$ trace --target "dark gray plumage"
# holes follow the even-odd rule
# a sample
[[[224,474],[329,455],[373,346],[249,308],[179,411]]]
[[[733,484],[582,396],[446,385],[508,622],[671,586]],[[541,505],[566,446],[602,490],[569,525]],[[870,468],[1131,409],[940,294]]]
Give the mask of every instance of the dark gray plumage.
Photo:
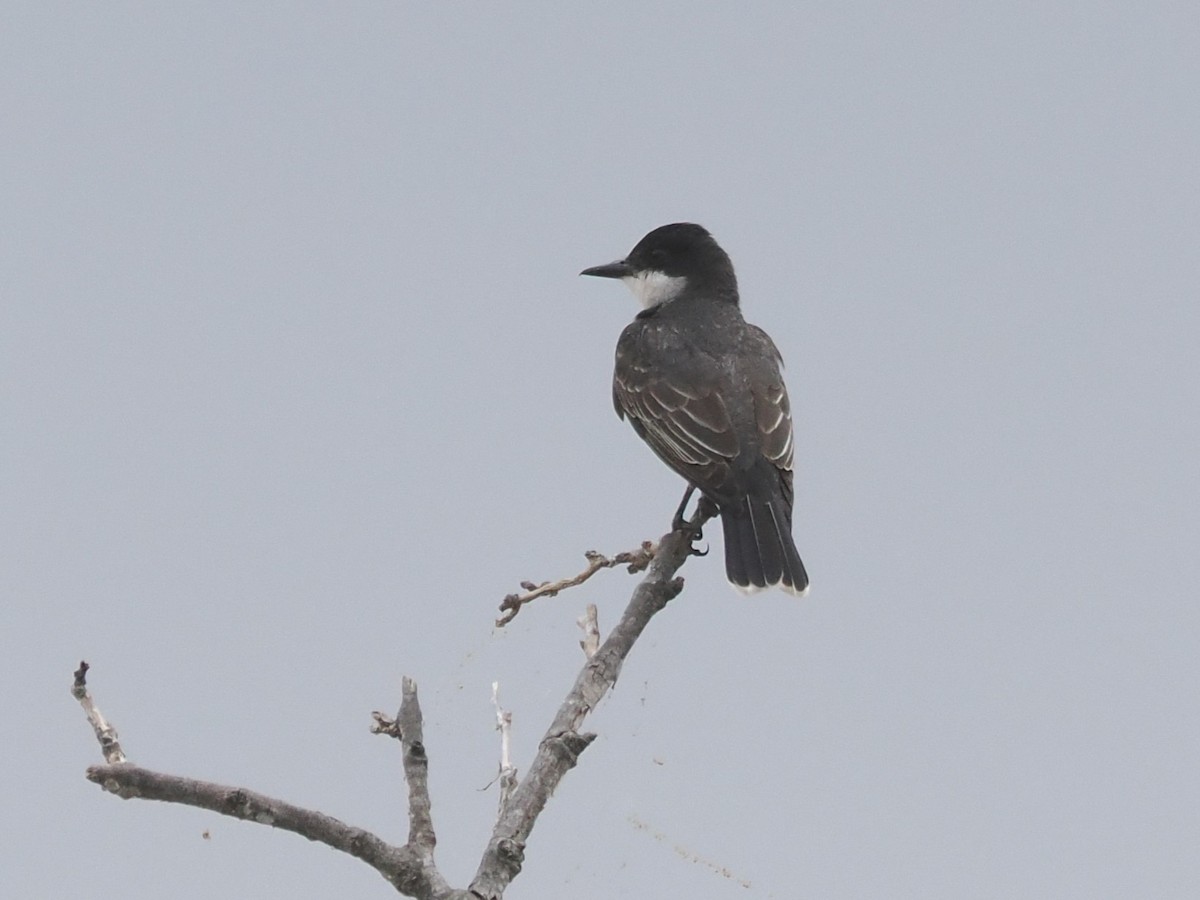
[[[668,466],[675,470],[719,509],[724,530],[727,578],[740,589],[751,591],[777,585],[796,595],[805,593],[809,581],[791,535],[793,496],[793,442],[790,409],[778,351],[767,333],[742,319],[733,263],[708,232],[697,224],[665,225],[647,234],[624,260],[584,270],[583,274],[624,279],[645,307],[622,333],[617,345],[613,395],[616,410]]]

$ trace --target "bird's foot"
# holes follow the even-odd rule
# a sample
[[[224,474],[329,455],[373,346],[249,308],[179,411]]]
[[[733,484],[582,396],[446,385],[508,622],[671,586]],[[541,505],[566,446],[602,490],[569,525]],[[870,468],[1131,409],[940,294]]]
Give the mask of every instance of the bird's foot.
[[[703,531],[702,527],[688,520],[677,518],[672,522],[672,531],[681,533],[693,542],[703,539]]]
[[[687,520],[677,519],[672,523],[672,531],[682,534],[690,543],[694,543],[703,539],[703,528]],[[705,555],[692,548],[693,555]]]

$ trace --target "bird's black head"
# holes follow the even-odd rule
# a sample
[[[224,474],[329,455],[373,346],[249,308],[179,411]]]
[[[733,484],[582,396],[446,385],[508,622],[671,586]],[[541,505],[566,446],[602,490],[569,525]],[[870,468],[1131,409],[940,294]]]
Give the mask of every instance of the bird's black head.
[[[737,302],[736,276],[729,257],[704,227],[689,223],[676,223],[656,228],[641,239],[625,259],[585,270],[580,274],[623,279],[646,309],[657,306],[687,294]]]

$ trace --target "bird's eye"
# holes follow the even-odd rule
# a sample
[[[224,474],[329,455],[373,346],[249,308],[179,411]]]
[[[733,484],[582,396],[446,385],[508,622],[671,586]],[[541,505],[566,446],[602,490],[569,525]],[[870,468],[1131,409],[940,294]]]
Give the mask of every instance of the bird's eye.
[[[651,251],[650,255],[651,259],[657,262],[660,262],[666,259],[667,255],[665,250],[661,248],[656,248]]]

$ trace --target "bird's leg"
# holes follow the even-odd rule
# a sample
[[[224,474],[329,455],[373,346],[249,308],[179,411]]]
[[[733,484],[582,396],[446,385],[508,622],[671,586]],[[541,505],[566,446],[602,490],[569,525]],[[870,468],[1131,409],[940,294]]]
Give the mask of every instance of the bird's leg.
[[[681,532],[688,538],[690,544],[703,539],[702,526],[685,519],[684,515],[687,505],[696,489],[694,485],[689,484],[672,521],[672,531]],[[693,519],[702,521],[717,515],[717,506],[708,498],[701,493],[697,506],[697,514]],[[707,555],[708,549],[700,550],[694,547],[690,547],[690,554],[699,556]]]
[[[684,518],[687,505],[695,491],[695,486],[689,483],[672,521],[672,531],[689,531],[690,527]]]

